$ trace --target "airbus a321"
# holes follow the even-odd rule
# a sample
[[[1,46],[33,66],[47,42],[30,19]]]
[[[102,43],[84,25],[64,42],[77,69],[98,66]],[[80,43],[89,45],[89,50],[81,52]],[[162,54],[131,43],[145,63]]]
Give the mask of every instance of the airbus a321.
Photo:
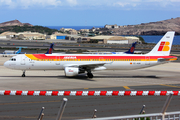
[[[173,31],[168,31],[163,37],[149,53],[145,54],[92,54],[28,54],[18,55],[13,57],[8,61],[4,62],[4,66],[8,68],[18,70],[22,70],[23,72],[22,77],[25,77],[25,72],[29,70],[64,70],[66,76],[70,77],[71,76],[75,76],[82,73],[87,73],[88,78],[93,78],[93,76],[92,71],[101,70],[130,70],[144,68],[153,66],[157,65],[171,61],[177,60],[177,57],[173,56],[170,56],[170,52],[175,32]]]

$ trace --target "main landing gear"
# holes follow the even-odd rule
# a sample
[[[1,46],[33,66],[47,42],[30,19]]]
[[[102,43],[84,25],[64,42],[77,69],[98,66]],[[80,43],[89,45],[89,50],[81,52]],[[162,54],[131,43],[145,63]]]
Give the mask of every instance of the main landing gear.
[[[23,77],[25,77],[25,70],[23,70],[22,78]]]
[[[93,74],[90,72],[88,72],[87,75],[89,78],[93,78]]]

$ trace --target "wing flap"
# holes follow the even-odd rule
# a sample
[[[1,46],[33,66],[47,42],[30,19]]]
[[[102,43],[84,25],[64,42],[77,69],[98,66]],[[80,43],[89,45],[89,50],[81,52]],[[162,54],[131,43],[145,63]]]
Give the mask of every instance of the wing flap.
[[[90,63],[76,64],[67,64],[63,66],[66,67],[84,67],[88,69],[94,69],[105,65],[106,64],[110,64],[113,62],[105,62],[101,63],[97,62],[98,63]]]

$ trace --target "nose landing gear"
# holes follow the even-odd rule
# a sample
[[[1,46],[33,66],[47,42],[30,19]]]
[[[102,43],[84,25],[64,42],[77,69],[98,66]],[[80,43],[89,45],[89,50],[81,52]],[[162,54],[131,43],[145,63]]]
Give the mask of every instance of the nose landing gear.
[[[23,77],[25,77],[25,70],[23,70],[22,78]]]

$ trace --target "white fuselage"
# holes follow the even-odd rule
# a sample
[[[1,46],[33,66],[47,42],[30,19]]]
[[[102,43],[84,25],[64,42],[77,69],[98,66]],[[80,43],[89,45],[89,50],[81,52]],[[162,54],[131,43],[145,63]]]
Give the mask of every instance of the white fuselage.
[[[89,55],[87,54],[79,54],[77,55],[71,54],[57,55],[56,58],[58,59],[46,59],[38,60],[32,59],[26,56],[26,54],[24,55],[18,55],[13,57],[8,61],[4,63],[4,67],[5,66],[8,68],[19,70],[65,70],[63,69],[67,66],[75,65],[88,64],[98,64],[105,63],[103,66],[108,70],[127,70],[138,69],[156,65],[160,64],[163,62],[158,62],[157,57],[158,59],[158,56],[154,56],[152,57],[156,57],[156,59],[152,59],[151,60],[152,56],[139,55],[123,55],[122,57],[124,58],[115,59],[114,56],[119,56],[121,55],[113,55],[115,54],[109,55],[91,55],[91,56],[100,58],[98,59],[83,59],[75,60],[74,58],[79,56],[79,57],[83,56],[84,57],[88,57]],[[108,57],[113,59],[105,59],[103,58]],[[56,56],[50,54],[45,56]],[[136,57],[140,57],[139,59],[137,58],[136,60]],[[127,56],[127,60],[126,58],[125,56]],[[162,57],[162,56],[160,57],[161,59]]]

